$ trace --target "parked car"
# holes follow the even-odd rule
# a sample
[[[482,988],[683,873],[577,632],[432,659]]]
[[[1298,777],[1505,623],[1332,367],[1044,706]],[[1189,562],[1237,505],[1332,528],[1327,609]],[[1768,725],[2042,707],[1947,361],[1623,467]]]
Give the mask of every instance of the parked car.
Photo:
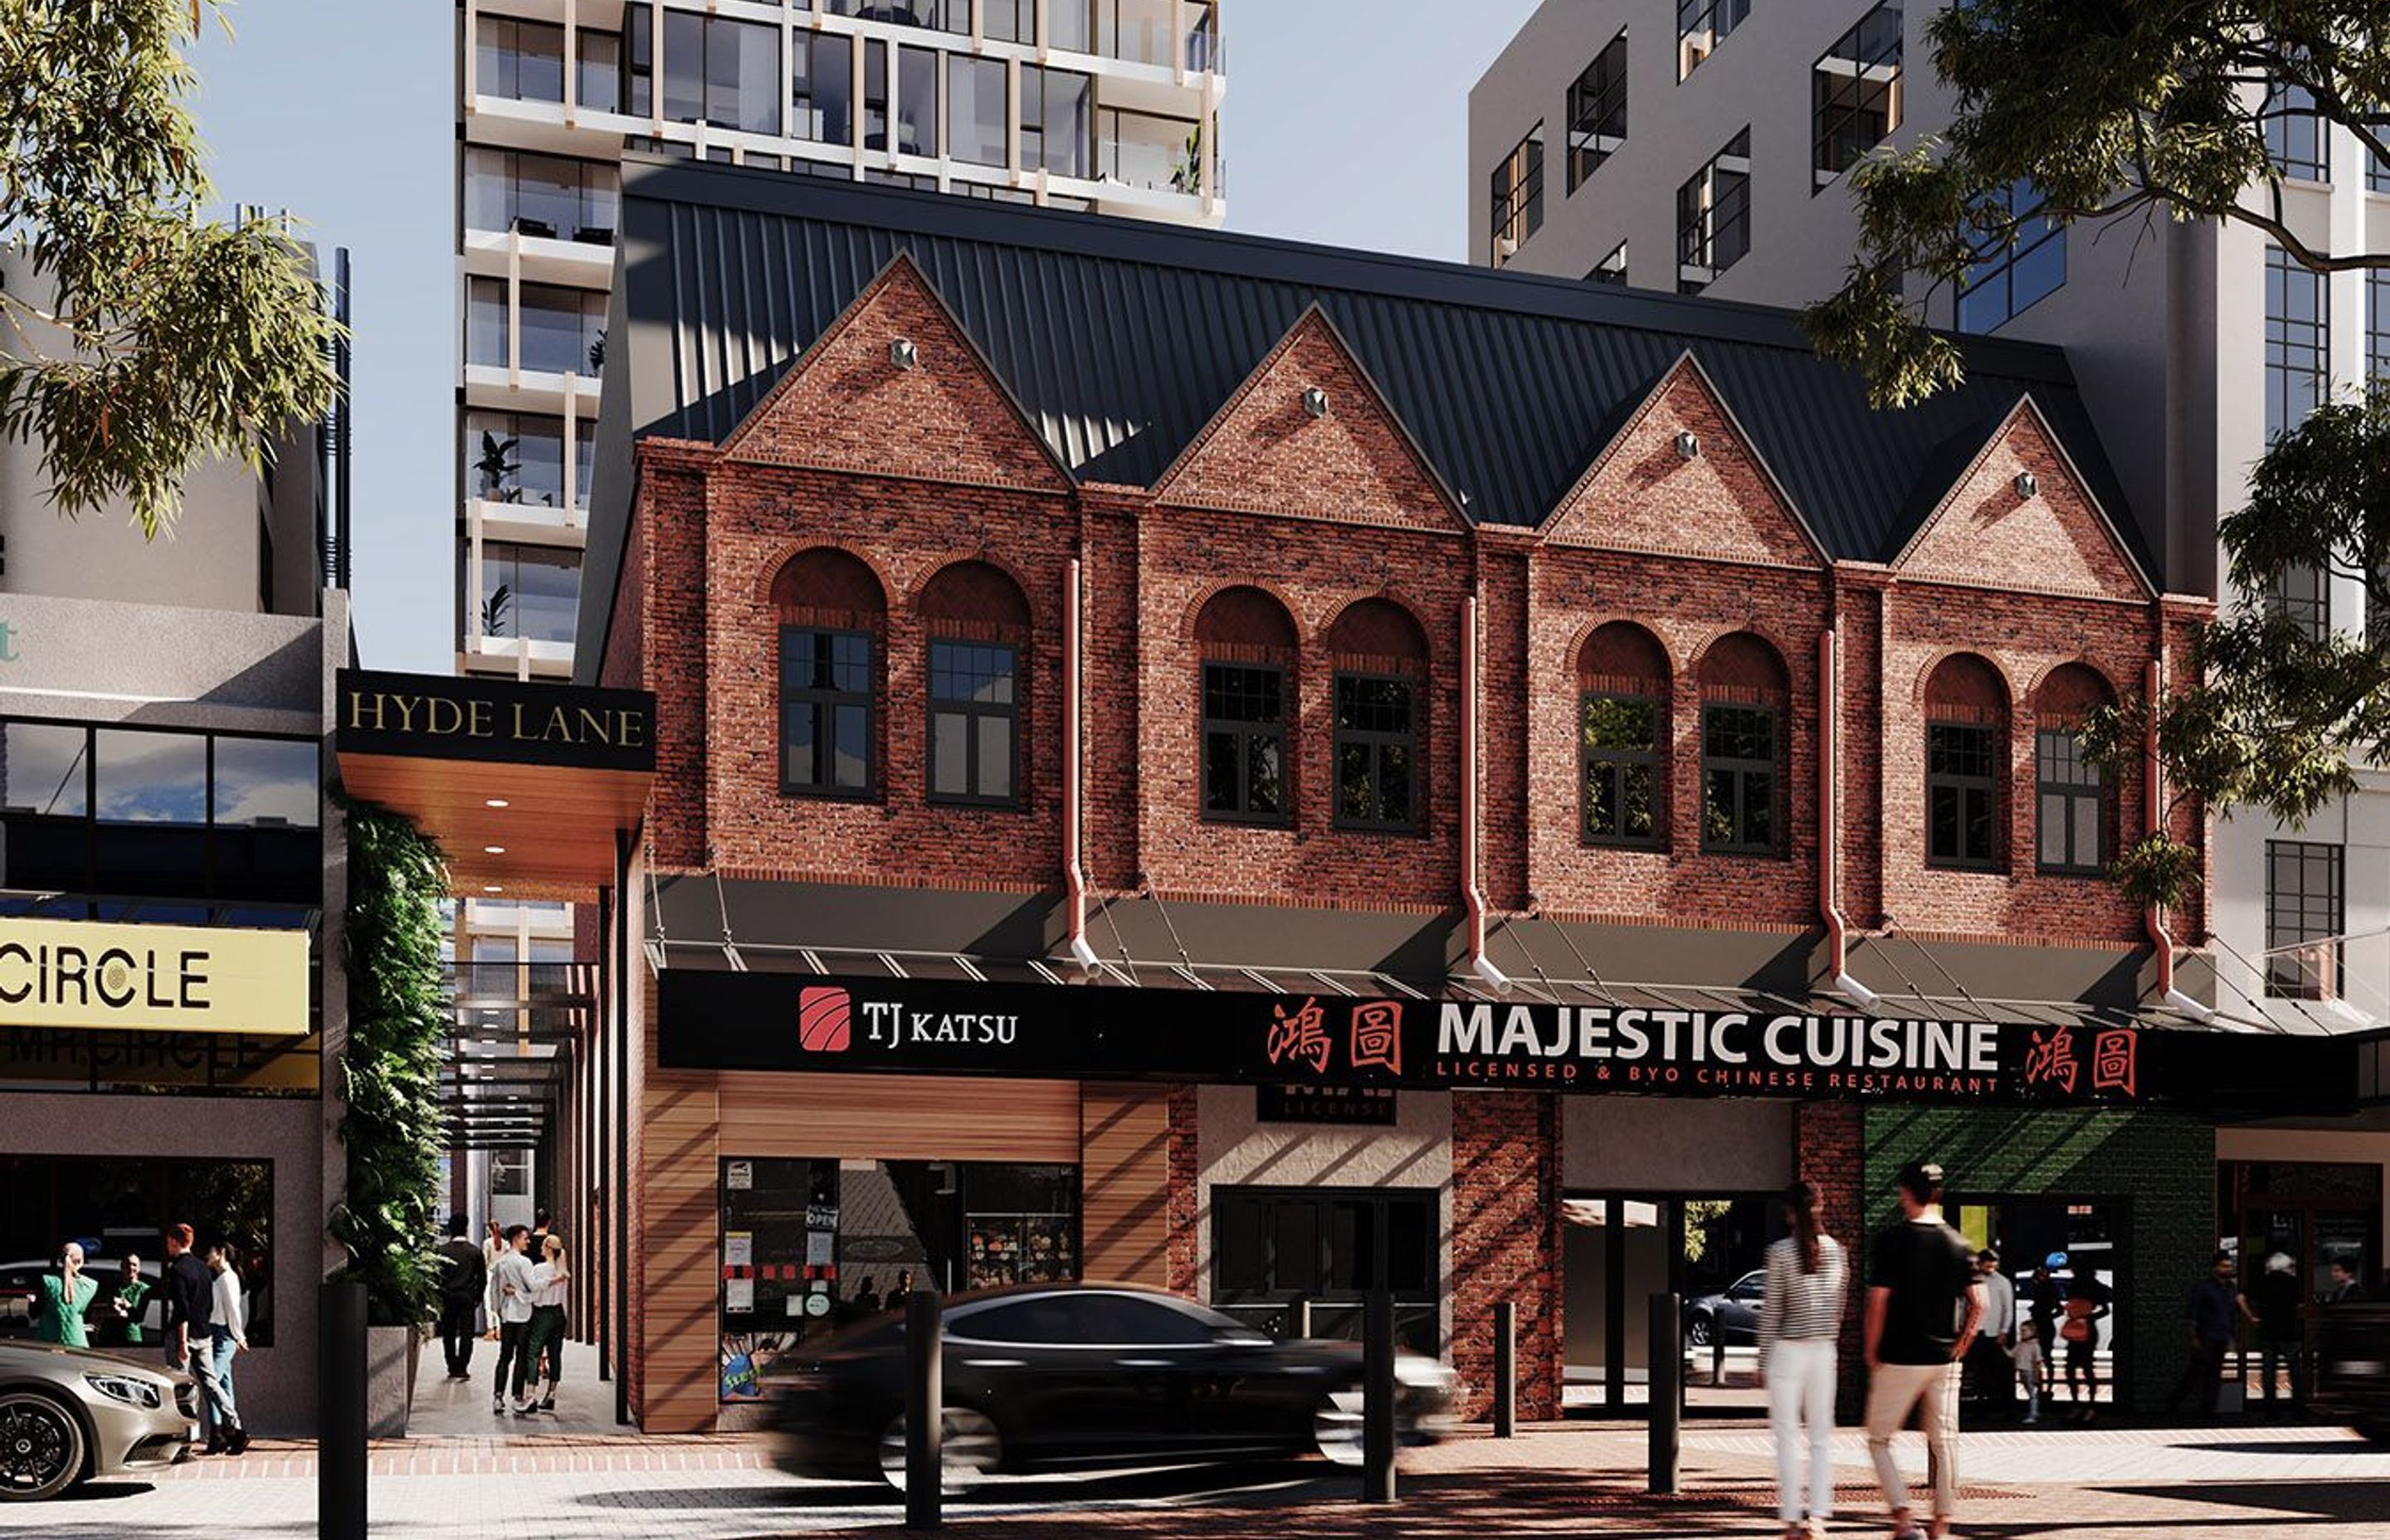
[[[1361,1459],[1361,1348],[1352,1341],[1278,1341],[1174,1294],[1132,1286],[1031,1284],[954,1294],[943,1311],[943,1443],[946,1485],[962,1487],[979,1475],[1060,1467],[1169,1463],[1316,1452],[1341,1464]],[[777,1461],[794,1474],[852,1478],[879,1474],[901,1485],[905,1465],[906,1329],[899,1312],[850,1326],[778,1359],[764,1373],[765,1394],[777,1405]],[[1457,1379],[1448,1367],[1428,1357],[1397,1354],[1397,1436],[1406,1443],[1428,1442],[1450,1428]]]
[[[1747,1273],[1723,1292],[1695,1297],[1685,1305],[1685,1335],[1688,1345],[1702,1347],[1756,1344],[1758,1337],[1759,1312],[1765,1290],[1764,1271]]]
[[[59,1270],[56,1258],[0,1263],[0,1340],[32,1336],[32,1315],[40,1299],[40,1279]],[[106,1319],[121,1272],[122,1257],[87,1256],[84,1274],[99,1285],[85,1317],[96,1340],[100,1327]],[[139,1274],[152,1287],[142,1314],[146,1341],[161,1341],[164,1300],[157,1286],[161,1276],[161,1264],[145,1258]]]
[[[18,1340],[0,1341],[0,1502],[49,1499],[87,1480],[163,1469],[186,1458],[198,1431],[199,1392],[192,1378],[129,1356]]]
[[[2390,1303],[2359,1303],[2345,1304],[2313,1304],[2305,1311],[2306,1342],[2313,1369],[2309,1410],[2328,1421],[2345,1423],[2376,1443],[2390,1444]]]

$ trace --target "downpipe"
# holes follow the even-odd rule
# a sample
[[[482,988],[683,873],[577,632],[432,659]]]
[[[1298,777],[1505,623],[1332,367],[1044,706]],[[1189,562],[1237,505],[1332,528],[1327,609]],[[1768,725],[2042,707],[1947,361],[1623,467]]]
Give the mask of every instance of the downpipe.
[[[1823,630],[1818,642],[1818,783],[1821,789],[1819,819],[1818,904],[1827,932],[1828,966],[1831,988],[1863,1010],[1874,1011],[1881,998],[1848,972],[1849,925],[1839,901],[1842,786],[1839,755],[1839,712],[1841,695],[1841,659],[1838,623]]]
[[[2145,737],[2144,756],[2145,824],[2149,834],[2164,833],[2165,826],[2165,794],[2164,772],[2159,751],[2158,715],[2166,687],[2165,661],[2161,657],[2152,659],[2146,670],[2146,691],[2150,708]],[[2163,1004],[2204,1023],[2214,1020],[2215,1009],[2185,995],[2176,985],[2176,946],[2166,926],[2162,905],[2152,904],[2145,908],[2145,929],[2154,951],[2157,993]]]
[[[1468,972],[1499,995],[1509,995],[1514,984],[1487,956],[1487,903],[1479,881],[1479,810],[1482,771],[1478,720],[1479,623],[1478,598],[1472,594],[1461,601],[1460,743],[1461,760],[1460,863],[1466,919]]]
[[[1064,869],[1068,955],[1085,975],[1092,976],[1099,969],[1099,958],[1087,940],[1087,885],[1081,853],[1083,812],[1082,758],[1083,752],[1082,692],[1082,562],[1075,557],[1066,563],[1063,595],[1062,777]]]

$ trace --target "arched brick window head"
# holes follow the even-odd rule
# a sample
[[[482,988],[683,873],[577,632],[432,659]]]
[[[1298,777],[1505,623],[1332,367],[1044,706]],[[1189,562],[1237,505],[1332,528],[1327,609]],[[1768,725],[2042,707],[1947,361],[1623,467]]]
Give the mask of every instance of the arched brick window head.
[[[2115,822],[2114,801],[2105,774],[2083,753],[2082,725],[2091,710],[2114,703],[2114,692],[2103,677],[2087,665],[2071,662],[2053,671],[2040,684],[2033,700],[2036,733],[2036,863],[2037,871],[2051,875],[2097,878],[2102,875],[2111,857]]]
[[[1199,656],[1201,815],[1206,820],[1284,825],[1291,821],[1293,806],[1291,741],[1296,699],[1297,632],[1291,617],[1275,597],[1258,588],[1241,585],[1226,589],[1209,598],[1196,618],[1195,632]]]
[[[1960,652],[1942,660],[1928,677],[1925,688],[1926,746],[1926,859],[1931,867],[1998,870],[2006,865],[2006,805],[2010,764],[2008,697],[2003,680],[1988,661]]]
[[[1333,671],[1331,691],[1334,823],[1340,828],[1393,832],[1415,832],[1423,823],[1422,743],[1424,738],[1428,648],[1425,634],[1411,612],[1388,599],[1373,598],[1355,602],[1339,616],[1327,635]]]
[[[1596,628],[1582,644],[1576,662],[1579,695],[1578,742],[1581,797],[1581,836],[1587,844],[1665,848],[1671,681],[1666,653],[1651,632],[1630,622],[1612,622]]]
[[[1021,747],[1030,624],[1030,608],[1017,583],[987,562],[967,561],[952,564],[933,575],[919,594],[919,608],[926,635],[928,799],[933,802],[1004,807],[1021,806]]]
[[[1747,632],[1720,637],[1705,652],[1699,666],[1702,746],[1701,823],[1703,849],[1711,853],[1772,856],[1784,853],[1790,728],[1790,677],[1783,660],[1767,640]]]
[[[867,798],[878,793],[880,749],[879,699],[881,696],[886,597],[878,578],[863,561],[844,551],[825,547],[797,553],[784,563],[772,581],[769,596],[777,619],[777,671],[780,716],[780,780],[784,794]]]

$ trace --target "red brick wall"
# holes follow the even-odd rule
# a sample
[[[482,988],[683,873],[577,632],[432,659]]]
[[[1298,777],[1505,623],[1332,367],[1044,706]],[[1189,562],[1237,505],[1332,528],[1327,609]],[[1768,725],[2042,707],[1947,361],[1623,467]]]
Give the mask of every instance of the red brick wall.
[[[1452,1362],[1466,1390],[1463,1416],[1474,1419],[1489,1417],[1494,1379],[1495,1305],[1507,1300],[1517,1307],[1518,1416],[1526,1420],[1560,1416],[1564,1345],[1561,1265],[1560,1128],[1554,1097],[1529,1092],[1453,1092],[1452,1288]]]
[[[1168,1289],[1191,1295],[1197,1289],[1200,1187],[1198,1087],[1191,1084],[1172,1085],[1169,1093],[1167,1161],[1168,1179],[1166,1277]]]
[[[1864,1233],[1866,1196],[1863,1190],[1864,1109],[1853,1102],[1802,1103],[1794,1110],[1792,1165],[1796,1177],[1817,1183],[1824,1196],[1824,1230],[1844,1245],[1848,1273],[1845,1314],[1838,1343],[1838,1405],[1844,1419],[1857,1417],[1864,1396],[1865,1381],[1862,1327],[1868,1236]]]

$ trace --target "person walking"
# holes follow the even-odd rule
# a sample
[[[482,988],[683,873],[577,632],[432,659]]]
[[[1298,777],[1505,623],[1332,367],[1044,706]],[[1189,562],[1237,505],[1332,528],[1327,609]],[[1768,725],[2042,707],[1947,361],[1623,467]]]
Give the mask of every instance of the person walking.
[[[1790,1234],[1767,1248],[1758,1333],[1760,1377],[1767,1395],[1779,1474],[1780,1513],[1787,1540],[1818,1535],[1831,1516],[1836,1346],[1845,1292],[1846,1264],[1843,1247],[1822,1230],[1822,1194],[1816,1183],[1803,1180],[1789,1187],[1780,1200]],[[1805,1422],[1808,1483],[1804,1487]]]
[[[530,1231],[519,1224],[504,1232],[508,1247],[494,1268],[491,1288],[498,1303],[500,1342],[493,1398],[493,1413],[503,1415],[509,1410],[508,1391],[511,1377],[514,1409],[520,1410],[523,1380],[522,1353],[533,1307],[533,1264],[528,1255]]]
[[[468,1238],[469,1221],[462,1213],[453,1216],[449,1227],[450,1238],[441,1250],[442,1264],[438,1283],[441,1303],[438,1326],[450,1380],[469,1380],[469,1367],[475,1338],[475,1312],[484,1297],[488,1279],[483,1252]]]
[[[246,1452],[251,1441],[238,1416],[233,1372],[236,1354],[250,1350],[245,1332],[246,1303],[232,1246],[220,1242],[208,1249],[206,1265],[211,1276],[212,1300],[209,1353],[210,1366],[220,1394],[220,1412],[211,1452],[238,1457]]]
[[[484,1340],[495,1342],[500,1340],[500,1303],[496,1280],[496,1265],[510,1248],[499,1222],[493,1219],[487,1222],[487,1232],[482,1244],[487,1290],[483,1303]]]
[[[1985,1308],[1984,1291],[1968,1242],[1942,1218],[1944,1172],[1936,1163],[1910,1162],[1899,1173],[1897,1196],[1903,1218],[1875,1238],[1866,1303],[1865,1348],[1870,1380],[1865,1420],[1869,1449],[1894,1522],[1895,1540],[1947,1535],[1956,1509],[1958,1406],[1961,1364],[1977,1332]],[[1927,1444],[1933,1509],[1930,1530],[1919,1527],[1892,1448],[1893,1441],[1914,1410],[1919,1414]]]
[[[2070,1406],[2068,1420],[2086,1425],[2093,1420],[2099,1391],[2097,1354],[2101,1340],[2099,1322],[2113,1312],[2113,1291],[2086,1265],[2076,1268],[2065,1286],[2062,1317],[2058,1331],[2064,1347],[2064,1378]]]
[[[904,1311],[913,1290],[911,1269],[900,1269],[895,1281],[885,1299],[883,1308],[889,1311]]]
[[[214,1281],[202,1259],[193,1251],[194,1231],[187,1223],[168,1226],[163,1237],[168,1260],[163,1272],[165,1357],[171,1368],[191,1375],[200,1389],[200,1427],[206,1442],[202,1453],[220,1453],[225,1444],[223,1391],[216,1381],[212,1359]]]
[[[33,1317],[33,1335],[37,1341],[82,1349],[91,1345],[84,1315],[96,1295],[97,1281],[84,1273],[84,1253],[79,1242],[68,1241],[61,1249],[57,1271],[41,1277]]]
[[[515,1367],[516,1415],[527,1415],[533,1410],[554,1412],[556,1389],[561,1376],[561,1357],[566,1328],[566,1308],[572,1277],[562,1238],[552,1232],[545,1238],[543,1260],[532,1268],[533,1313],[526,1331],[524,1346]],[[537,1383],[540,1393],[535,1405],[523,1394],[527,1380]]]
[[[1987,1248],[1975,1253],[1975,1268],[1984,1289],[1985,1306],[1983,1321],[1968,1358],[1965,1374],[1974,1381],[1974,1399],[1981,1403],[1987,1419],[2005,1422],[2014,1416],[2014,1386],[2016,1379],[2012,1359],[2017,1322],[2016,1286],[2000,1270],[1998,1251]]]
[[[2030,1426],[2038,1423],[2043,1387],[2041,1344],[2035,1323],[2028,1319],[2020,1322],[2012,1359],[2016,1386],[2026,1397],[2026,1409],[2021,1423]]]
[[[2280,1366],[2288,1380],[2288,1397],[2294,1406],[2304,1403],[2306,1393],[2303,1357],[2301,1308],[2306,1300],[2290,1256],[2278,1251],[2266,1258],[2265,1270],[2252,1290],[2259,1341],[2263,1397],[2268,1416],[2277,1412],[2277,1370]]]
[[[2036,1333],[2041,1398],[2055,1403],[2057,1323],[2063,1307],[2063,1290],[2054,1275],[2069,1264],[2064,1252],[2049,1252],[2037,1265],[2021,1289],[2021,1303]]]
[[[2235,1260],[2232,1251],[2220,1250],[2215,1253],[2209,1274],[2193,1286],[2189,1299],[2191,1331],[2191,1350],[2178,1380],[2167,1398],[2166,1408],[2170,1414],[2195,1397],[2202,1415],[2211,1418],[2217,1415],[2222,1366],[2243,1321],[2255,1325],[2256,1318],[2235,1283]]]
[[[109,1297],[101,1310],[97,1328],[97,1345],[113,1348],[138,1346],[144,1344],[144,1316],[153,1287],[141,1277],[141,1258],[136,1254],[129,1254],[122,1261],[119,1277]]]

